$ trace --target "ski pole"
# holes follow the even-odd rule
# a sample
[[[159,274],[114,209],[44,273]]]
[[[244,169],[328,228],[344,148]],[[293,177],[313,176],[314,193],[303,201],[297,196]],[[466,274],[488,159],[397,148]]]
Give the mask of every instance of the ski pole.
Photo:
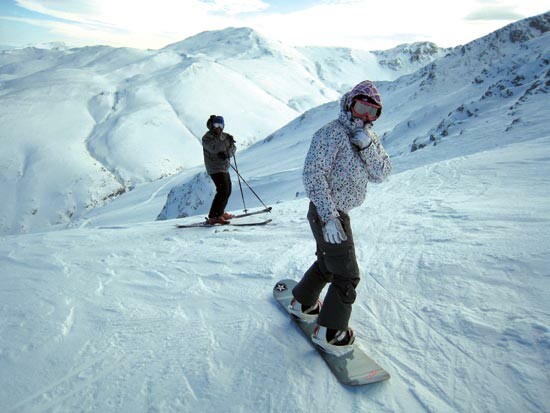
[[[268,207],[266,205],[252,188],[247,182],[239,173],[237,169],[230,163],[230,165],[232,168],[243,182],[244,182],[251,191],[267,210]]]
[[[246,213],[248,212],[246,208],[243,191],[242,189],[241,180],[240,174],[238,172],[238,168],[235,154],[233,154],[234,164],[235,162],[235,168],[234,168],[237,173],[239,186],[243,204],[244,209],[244,213]]]

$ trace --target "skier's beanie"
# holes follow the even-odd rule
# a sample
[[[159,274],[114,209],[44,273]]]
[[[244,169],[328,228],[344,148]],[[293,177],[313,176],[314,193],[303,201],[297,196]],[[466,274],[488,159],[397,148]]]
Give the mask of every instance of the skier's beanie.
[[[206,125],[209,130],[212,128],[212,124],[214,119],[215,119],[216,115],[210,115],[209,119],[207,121]]]

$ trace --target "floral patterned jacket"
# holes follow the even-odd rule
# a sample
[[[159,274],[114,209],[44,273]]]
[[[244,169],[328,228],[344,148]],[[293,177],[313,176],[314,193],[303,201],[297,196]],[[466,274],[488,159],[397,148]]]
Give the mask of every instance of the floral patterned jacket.
[[[332,218],[339,217],[338,210],[347,213],[353,208],[362,204],[366,196],[368,182],[381,182],[391,173],[391,162],[378,137],[373,131],[367,130],[374,142],[367,148],[359,152],[350,141],[351,132],[355,127],[350,113],[345,106],[348,94],[344,94],[341,100],[341,108],[339,118],[325,125],[314,134],[305,161],[303,172],[303,182],[308,196],[316,207],[321,220],[325,223]]]

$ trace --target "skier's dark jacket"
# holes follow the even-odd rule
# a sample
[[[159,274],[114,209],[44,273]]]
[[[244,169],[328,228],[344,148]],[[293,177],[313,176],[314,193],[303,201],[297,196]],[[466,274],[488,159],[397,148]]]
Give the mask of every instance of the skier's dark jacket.
[[[236,150],[233,137],[230,134],[223,132],[219,135],[216,135],[212,128],[210,123],[207,124],[209,130],[202,138],[203,153],[206,170],[209,175],[222,172],[228,172],[230,165],[230,159],[234,154]]]

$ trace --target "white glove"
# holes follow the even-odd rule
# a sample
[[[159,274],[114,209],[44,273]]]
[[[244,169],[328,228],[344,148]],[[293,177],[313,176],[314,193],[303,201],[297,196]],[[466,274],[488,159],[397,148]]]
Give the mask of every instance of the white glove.
[[[352,131],[352,135],[350,138],[350,142],[354,145],[360,150],[365,149],[372,144],[372,139],[370,130],[362,128],[357,128]]]
[[[339,219],[337,218],[331,218],[323,227],[323,234],[324,240],[328,243],[335,244],[339,244],[344,241],[347,240],[347,236],[345,232]]]

